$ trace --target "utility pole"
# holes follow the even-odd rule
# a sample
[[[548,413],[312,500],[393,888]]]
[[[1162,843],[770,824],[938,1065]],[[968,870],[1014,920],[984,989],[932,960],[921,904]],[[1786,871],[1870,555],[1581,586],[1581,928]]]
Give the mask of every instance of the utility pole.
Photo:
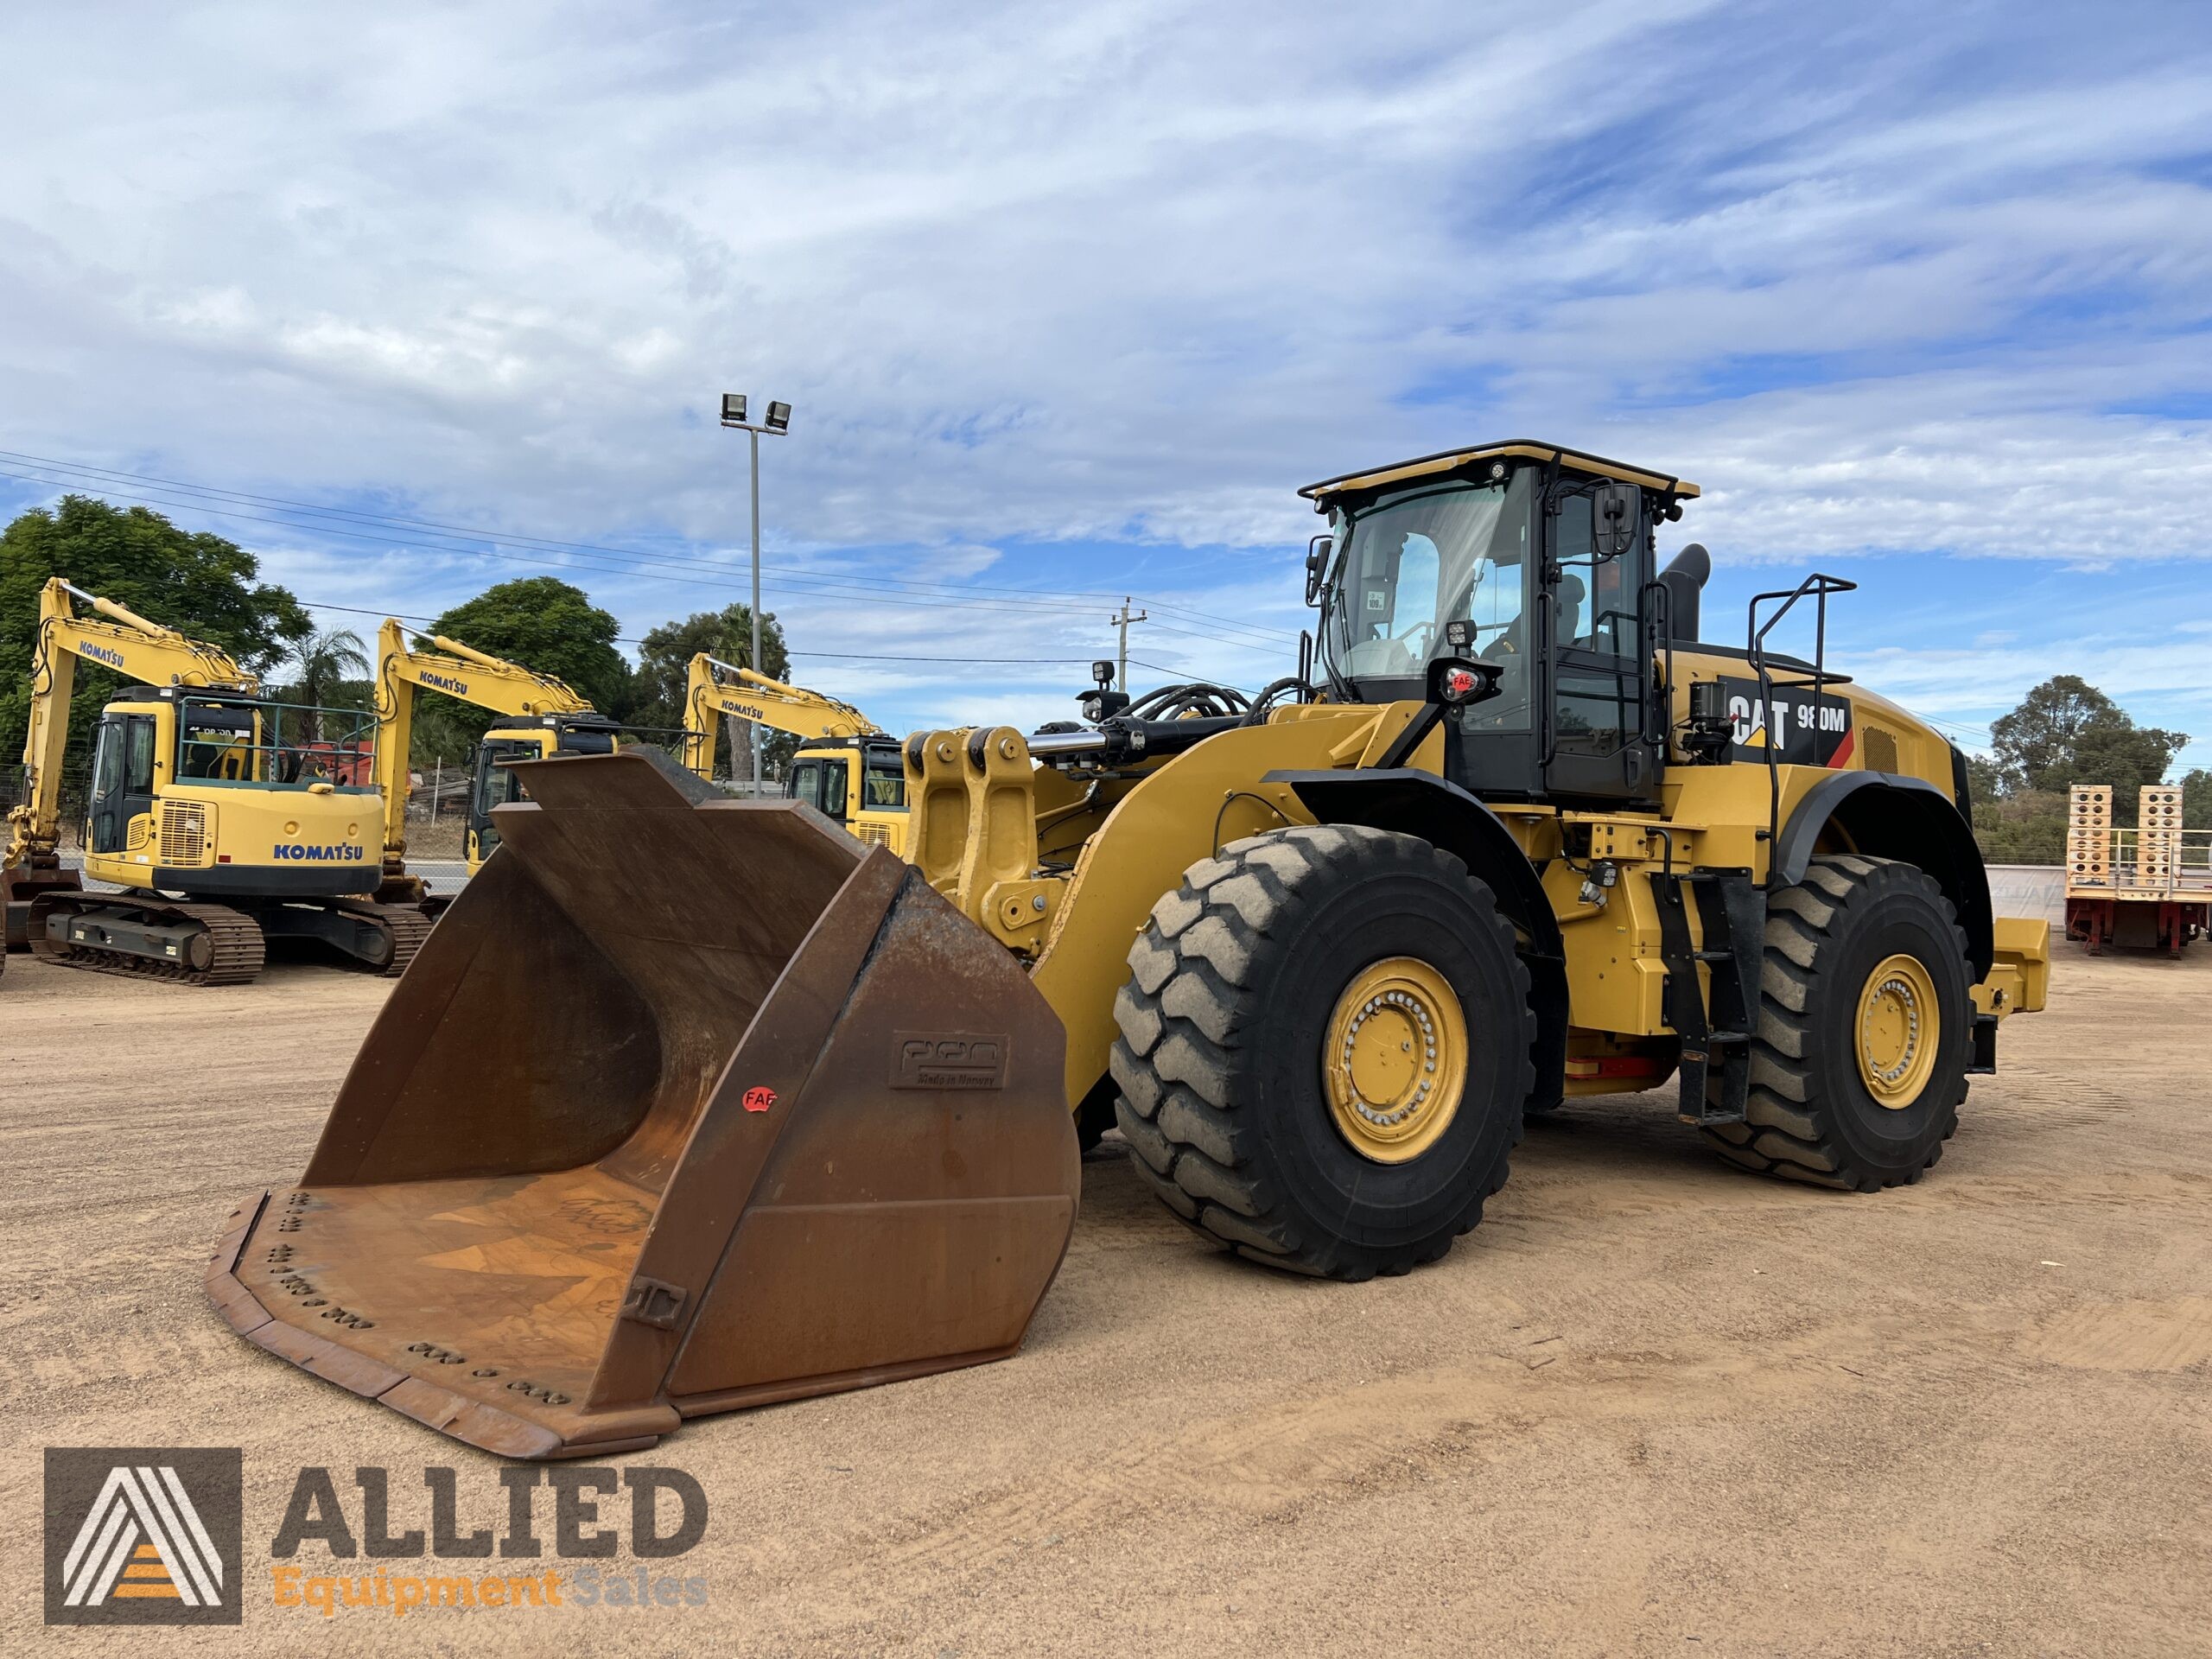
[[[723,394],[721,423],[723,427],[747,431],[750,439],[752,547],[751,667],[757,672],[766,672],[762,659],[761,570],[759,437],[764,430],[772,435],[786,435],[791,410],[789,404],[771,401],[764,424],[755,424],[747,421],[747,397],[742,394]],[[762,790],[762,751],[758,722],[749,722],[753,795],[758,798]]]
[[[1119,628],[1118,674],[1117,690],[1126,694],[1128,689],[1128,630],[1130,624],[1148,620],[1148,612],[1130,612],[1130,598],[1126,596],[1118,613],[1108,619]]]

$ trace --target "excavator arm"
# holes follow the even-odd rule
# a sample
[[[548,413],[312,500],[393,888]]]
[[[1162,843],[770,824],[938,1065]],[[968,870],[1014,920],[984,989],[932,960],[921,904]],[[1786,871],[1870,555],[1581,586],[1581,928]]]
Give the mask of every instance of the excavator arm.
[[[560,679],[492,656],[442,636],[433,636],[429,651],[411,649],[399,620],[387,618],[380,627],[376,689],[377,738],[375,781],[382,794],[385,817],[384,861],[388,879],[404,874],[408,766],[415,698],[419,690],[429,689],[500,715],[529,716],[592,713],[590,702]]]
[[[693,657],[688,671],[684,721],[689,765],[699,779],[710,780],[714,766],[715,721],[719,717],[741,718],[810,741],[879,734],[882,729],[855,707],[817,692],[784,683],[750,669],[733,666],[702,652]],[[721,677],[725,674],[735,677],[734,685]]]
[[[10,870],[52,863],[58,835],[62,772],[76,660],[86,658],[141,683],[258,690],[258,682],[219,647],[149,621],[115,601],[89,594],[55,576],[42,589],[33,655],[29,728],[23,755],[27,775],[23,800],[9,811],[10,839],[1,867]],[[100,619],[79,616],[73,600],[83,600]]]

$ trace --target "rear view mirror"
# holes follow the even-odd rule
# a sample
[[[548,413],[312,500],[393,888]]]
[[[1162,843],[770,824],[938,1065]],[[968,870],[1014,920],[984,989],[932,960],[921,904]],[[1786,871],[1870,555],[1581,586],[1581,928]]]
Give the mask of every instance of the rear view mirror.
[[[1333,552],[1333,538],[1327,534],[1319,534],[1311,538],[1306,563],[1306,577],[1305,604],[1311,606],[1314,604],[1325,578],[1329,561]]]
[[[1624,556],[1631,549],[1637,531],[1641,491],[1636,485],[1611,481],[1597,487],[1592,493],[1593,540],[1595,557],[1599,563]]]

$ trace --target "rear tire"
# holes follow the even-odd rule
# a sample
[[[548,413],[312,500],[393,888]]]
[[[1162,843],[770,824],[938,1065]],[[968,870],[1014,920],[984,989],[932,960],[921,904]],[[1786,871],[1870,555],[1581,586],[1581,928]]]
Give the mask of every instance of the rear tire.
[[[1967,1092],[1973,1013],[1967,940],[1937,883],[1914,865],[1846,855],[1815,859],[1802,884],[1776,893],[1770,900],[1745,1123],[1713,1126],[1702,1131],[1722,1157],[1742,1166],[1781,1177],[1862,1192],[1914,1182],[1941,1157]]]
[[[1503,1185],[1533,1081],[1536,1021],[1514,933],[1486,887],[1457,859],[1416,837],[1358,826],[1297,826],[1236,842],[1187,870],[1179,889],[1159,900],[1129,957],[1132,976],[1117,996],[1112,1064],[1118,1122],[1141,1174],[1170,1208],[1211,1240],[1255,1261],[1319,1276],[1356,1281],[1437,1259],[1479,1220],[1485,1199]]]

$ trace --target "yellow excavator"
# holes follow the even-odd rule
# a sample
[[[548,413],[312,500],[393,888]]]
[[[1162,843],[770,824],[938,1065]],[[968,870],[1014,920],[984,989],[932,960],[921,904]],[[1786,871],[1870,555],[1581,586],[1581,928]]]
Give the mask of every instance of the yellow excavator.
[[[1996,915],[1971,826],[1964,758],[1939,733],[1828,662],[1825,613],[1853,585],[1820,574],[1754,598],[1739,644],[1707,642],[1699,623],[1707,556],[1693,543],[1659,569],[1655,538],[1700,493],[1683,478],[1554,445],[1510,440],[1345,474],[1301,492],[1325,519],[1305,565],[1319,645],[1260,695],[1192,685],[1136,703],[1100,687],[1075,730],[989,726],[913,734],[902,747],[911,863],[787,802],[729,800],[644,751],[522,763],[531,798],[496,810],[505,849],[450,909],[372,1027],[299,1184],[254,1195],[231,1217],[207,1281],[228,1321],[263,1348],[458,1439],[512,1458],[601,1456],[647,1445],[689,1417],[992,1361],[1014,1352],[1071,1238],[1084,1140],[1116,1124],[1141,1177],[1198,1241],[1275,1268],[1342,1281],[1403,1273],[1444,1256],[1503,1183],[1526,1118],[1590,1096],[1649,1093],[1732,1165],[1850,1194],[1917,1182],[1942,1155],[1975,1075],[1994,1071],[2001,1024],[2045,1001],[2048,924]]]
[[[372,849],[378,805],[373,786],[342,781],[364,746],[313,734],[307,728],[366,722],[354,711],[311,709],[272,700],[227,654],[54,577],[43,587],[34,649],[24,800],[14,809],[0,886],[7,902],[9,938],[50,961],[96,970],[214,986],[247,982],[259,973],[269,937],[317,940],[354,961],[397,975],[428,931],[419,912],[375,901],[378,875]],[[142,683],[111,698],[99,716],[93,758],[82,875],[122,891],[89,891],[58,857],[63,759],[77,662],[82,658]]]
[[[738,717],[802,739],[790,771],[786,796],[811,806],[863,840],[905,855],[907,828],[904,766],[900,746],[854,706],[815,691],[791,685],[701,652],[689,664],[684,705],[687,762],[699,779],[712,778],[718,719]]]
[[[377,782],[383,793],[383,860],[379,897],[387,902],[442,905],[405,867],[405,813],[415,698],[419,690],[434,690],[503,716],[487,731],[474,753],[465,848],[467,872],[474,877],[498,844],[499,832],[491,817],[494,807],[524,798],[507,762],[561,755],[613,753],[620,728],[562,681],[437,635],[427,651],[411,648],[399,620],[387,618],[379,629],[376,673]]]

